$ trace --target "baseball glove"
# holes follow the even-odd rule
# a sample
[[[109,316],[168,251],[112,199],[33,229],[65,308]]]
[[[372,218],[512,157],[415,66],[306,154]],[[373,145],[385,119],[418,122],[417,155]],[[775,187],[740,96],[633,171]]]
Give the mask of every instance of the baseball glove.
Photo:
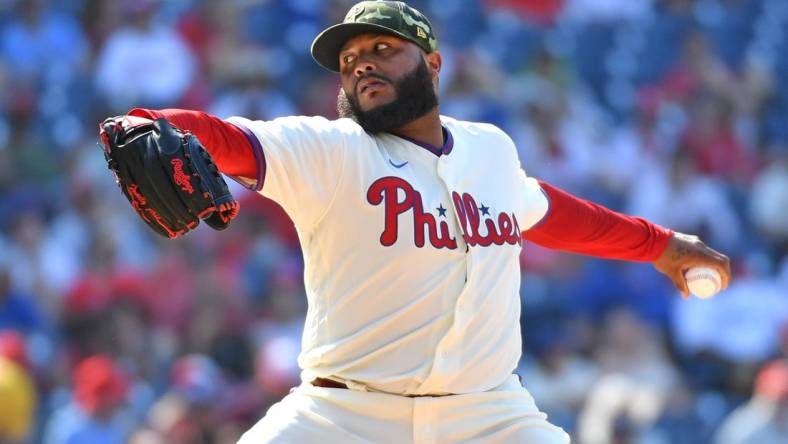
[[[201,218],[211,227],[218,230],[225,229],[239,211],[239,204],[234,199],[211,157],[194,135],[178,130],[165,119],[152,120],[131,116],[117,116],[105,120],[100,126],[100,137],[103,145],[105,158],[122,192],[145,223],[162,236],[173,238],[183,235],[198,226]]]

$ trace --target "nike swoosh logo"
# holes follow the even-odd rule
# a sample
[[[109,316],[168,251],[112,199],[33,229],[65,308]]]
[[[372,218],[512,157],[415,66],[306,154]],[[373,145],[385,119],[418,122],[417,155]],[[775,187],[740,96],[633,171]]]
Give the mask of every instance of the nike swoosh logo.
[[[409,161],[404,161],[404,162],[400,164],[396,164],[390,159],[389,158],[389,162],[393,167],[397,168],[401,168],[407,164],[408,162]]]

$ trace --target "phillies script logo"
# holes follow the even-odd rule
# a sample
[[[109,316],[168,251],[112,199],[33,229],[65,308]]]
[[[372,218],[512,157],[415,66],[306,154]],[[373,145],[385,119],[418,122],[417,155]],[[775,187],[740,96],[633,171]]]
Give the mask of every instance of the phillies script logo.
[[[389,176],[378,179],[368,188],[367,201],[373,205],[385,204],[384,229],[380,237],[381,245],[392,246],[398,239],[398,224],[400,215],[406,215],[409,211],[413,220],[415,245],[420,248],[425,245],[425,230],[432,246],[436,248],[457,249],[457,240],[449,234],[449,226],[446,220],[437,221],[433,214],[424,212],[421,194],[402,178]],[[463,231],[463,238],[469,246],[482,246],[510,244],[522,245],[521,234],[518,223],[514,214],[500,213],[496,218],[489,214],[489,207],[478,207],[474,198],[467,193],[452,192],[452,199],[459,223]],[[445,208],[438,207],[439,217],[445,217]],[[400,191],[404,192],[404,199],[400,201],[398,197]],[[480,228],[484,225],[486,233],[482,234]],[[482,215],[489,216],[482,220]]]
[[[183,161],[180,159],[172,159],[171,163],[173,167],[173,179],[176,184],[180,186],[183,191],[192,194],[194,190],[190,182],[189,176],[184,173],[183,168]]]

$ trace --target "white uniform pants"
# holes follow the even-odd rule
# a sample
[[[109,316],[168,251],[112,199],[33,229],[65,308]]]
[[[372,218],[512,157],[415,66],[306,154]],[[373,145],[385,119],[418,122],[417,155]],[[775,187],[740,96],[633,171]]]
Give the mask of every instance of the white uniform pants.
[[[513,375],[503,384],[487,392],[437,397],[408,397],[376,392],[366,392],[346,389],[326,388],[303,384],[295,389],[281,401],[270,408],[264,418],[243,435],[238,444],[352,444],[363,443],[386,444],[448,444],[458,443],[493,444],[497,443],[552,444],[568,444],[570,438],[562,429],[547,422],[546,415],[538,410],[531,395],[519,383],[517,376]]]

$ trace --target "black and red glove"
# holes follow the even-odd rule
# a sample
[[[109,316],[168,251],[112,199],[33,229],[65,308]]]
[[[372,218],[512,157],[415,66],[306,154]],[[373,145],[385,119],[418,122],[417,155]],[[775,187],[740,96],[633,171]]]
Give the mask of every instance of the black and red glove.
[[[221,230],[226,228],[231,220],[238,215],[239,205],[234,199],[211,157],[194,135],[175,128],[165,119],[152,120],[133,116],[117,116],[105,120],[100,126],[100,135],[106,160],[122,192],[145,223],[162,236],[175,238],[188,232],[196,227],[201,219],[214,229]]]

